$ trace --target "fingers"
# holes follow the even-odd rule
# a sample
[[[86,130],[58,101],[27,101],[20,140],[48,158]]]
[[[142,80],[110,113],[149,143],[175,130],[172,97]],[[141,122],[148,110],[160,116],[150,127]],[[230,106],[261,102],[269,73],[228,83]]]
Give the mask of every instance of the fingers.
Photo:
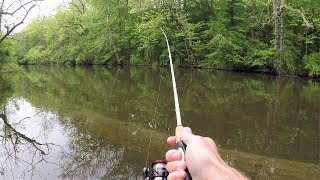
[[[187,127],[183,128],[183,129],[181,137],[181,139],[187,146],[189,142],[194,135],[192,134],[192,130],[188,127]]]
[[[169,138],[168,136],[167,142],[170,146],[175,147],[176,145],[176,136],[170,136]],[[192,134],[192,130],[188,127],[185,127],[184,126],[183,131],[186,131],[186,133]]]
[[[185,170],[187,166],[185,161],[181,161],[182,157],[182,153],[177,150],[173,149],[171,150],[169,150],[166,154],[166,159],[168,162],[166,168],[169,173],[168,180],[183,180],[186,178],[186,174],[184,170]],[[173,136],[171,137],[169,137],[168,140],[167,140],[170,145],[175,145],[175,137]]]
[[[187,127],[184,127],[184,130],[192,134],[192,132],[191,128]]]
[[[186,174],[185,171],[181,170],[177,171],[176,171],[169,174],[168,179],[169,180],[182,180],[186,178]]]
[[[187,166],[185,161],[175,161],[171,162],[167,163],[167,164],[166,168],[169,173],[170,173],[181,170],[183,171],[185,170]]]
[[[167,142],[170,146],[175,147],[176,141],[175,142],[176,137],[174,136],[170,136],[169,138],[168,136]]]
[[[180,161],[182,159],[182,155],[181,152],[177,151],[179,150],[171,149],[173,150],[169,150],[166,154],[166,160],[169,162],[176,161]]]

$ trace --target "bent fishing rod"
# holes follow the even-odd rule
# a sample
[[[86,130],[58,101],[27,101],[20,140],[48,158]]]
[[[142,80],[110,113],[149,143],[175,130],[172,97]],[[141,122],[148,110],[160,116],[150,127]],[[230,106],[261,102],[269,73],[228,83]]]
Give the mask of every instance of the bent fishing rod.
[[[181,161],[185,161],[186,159],[185,155],[186,151],[186,147],[185,143],[181,140],[181,136],[183,128],[182,122],[181,120],[180,109],[179,105],[178,96],[174,71],[171,53],[170,46],[165,32],[161,29],[160,29],[162,32],[166,40],[168,51],[170,64],[172,81],[173,91],[175,104],[175,108],[177,125],[175,130],[176,142],[176,149],[182,154],[182,158]],[[145,180],[166,180],[169,173],[166,170],[166,163],[165,161],[157,160],[152,163],[152,170],[151,175],[148,175],[149,173],[147,168],[144,168],[144,174]],[[185,170],[186,174],[186,179],[184,180],[192,180],[192,178],[188,170],[188,169]]]

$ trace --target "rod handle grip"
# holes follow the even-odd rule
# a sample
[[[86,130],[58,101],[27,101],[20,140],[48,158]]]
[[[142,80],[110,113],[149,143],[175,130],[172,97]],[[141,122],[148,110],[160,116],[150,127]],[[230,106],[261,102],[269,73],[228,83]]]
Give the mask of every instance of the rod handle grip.
[[[181,152],[182,156],[182,161],[183,161],[187,160],[185,158],[186,148],[186,144],[182,141],[181,140],[177,142],[176,145],[176,149]],[[186,176],[185,180],[192,180],[192,178],[187,168],[186,167],[185,173],[186,171]]]

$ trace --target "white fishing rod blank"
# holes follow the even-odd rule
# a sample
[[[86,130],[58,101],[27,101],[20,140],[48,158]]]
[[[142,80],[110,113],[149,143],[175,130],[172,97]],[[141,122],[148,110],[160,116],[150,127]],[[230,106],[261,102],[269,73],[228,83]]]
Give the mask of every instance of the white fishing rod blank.
[[[178,96],[176,85],[176,83],[174,71],[172,59],[171,52],[168,40],[166,35],[164,31],[161,28],[161,30],[163,33],[165,37],[167,45],[169,56],[170,65],[171,71],[172,82],[174,97],[175,104],[175,108],[176,116],[177,126],[182,126],[180,111]]]
[[[186,150],[186,146],[182,140],[181,139],[181,135],[183,128],[181,119],[180,110],[179,104],[177,91],[175,77],[172,59],[169,43],[165,32],[161,29],[160,29],[163,33],[165,37],[167,45],[169,56],[170,65],[173,89],[175,105],[175,107],[177,126],[175,131],[176,141],[176,149],[181,152],[182,156],[182,161],[184,161],[186,160],[185,155]],[[187,168],[185,171],[187,175],[185,180],[192,180],[192,178]]]

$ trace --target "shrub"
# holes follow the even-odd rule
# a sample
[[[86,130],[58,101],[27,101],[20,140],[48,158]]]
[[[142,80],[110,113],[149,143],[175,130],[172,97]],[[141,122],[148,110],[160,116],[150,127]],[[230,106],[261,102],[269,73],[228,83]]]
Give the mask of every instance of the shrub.
[[[319,53],[315,53],[308,55],[306,55],[303,59],[304,66],[308,71],[309,76],[315,77],[320,75],[320,53],[318,52]]]
[[[261,47],[259,48],[254,48],[250,50],[247,56],[245,63],[249,70],[250,69],[251,69],[255,71],[267,71],[272,68],[272,63],[274,59],[275,59],[277,55],[276,50],[275,48],[267,48],[265,49]]]
[[[46,59],[44,51],[42,47],[41,46],[37,46],[35,47],[34,47],[27,52],[25,56],[25,60],[29,63],[27,64],[34,64],[45,63]]]
[[[223,69],[238,69],[236,68],[243,65],[243,58],[241,54],[243,51],[243,47],[240,46],[236,43],[230,38],[228,38],[220,34],[218,34],[212,38],[208,45],[212,49],[211,53],[207,55],[208,61],[204,64],[207,66],[212,66],[216,68]]]

